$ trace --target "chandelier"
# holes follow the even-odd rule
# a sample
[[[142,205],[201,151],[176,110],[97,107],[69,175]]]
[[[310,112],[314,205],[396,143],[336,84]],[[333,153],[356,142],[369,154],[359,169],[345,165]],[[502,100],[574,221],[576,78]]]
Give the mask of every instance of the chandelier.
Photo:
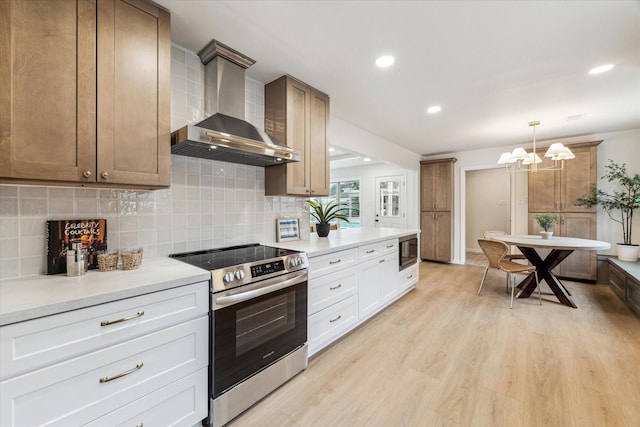
[[[507,152],[503,153],[498,160],[498,164],[504,164],[507,171],[511,173],[518,172],[530,172],[534,173],[543,170],[562,170],[564,167],[564,160],[575,159],[575,155],[570,150],[561,143],[555,143],[550,146],[544,155],[553,161],[553,165],[546,167],[538,167],[538,163],[542,163],[542,159],[536,154],[536,138],[535,127],[541,123],[538,121],[530,121],[529,126],[533,127],[533,149],[531,153],[520,147],[514,149],[511,153]]]

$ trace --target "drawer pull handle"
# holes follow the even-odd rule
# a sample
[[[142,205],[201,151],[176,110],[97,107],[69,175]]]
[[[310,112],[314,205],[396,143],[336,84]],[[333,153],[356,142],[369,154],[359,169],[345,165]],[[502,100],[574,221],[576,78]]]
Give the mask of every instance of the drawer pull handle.
[[[407,275],[406,279],[409,279],[413,278],[413,274],[412,274],[408,276]]]
[[[385,259],[381,259],[380,261],[379,259],[379,263],[384,263],[385,261]]]
[[[328,288],[332,291],[340,288],[343,286],[340,284],[336,285],[338,286]]]
[[[341,259],[338,259],[334,261],[330,261],[329,264],[336,264],[341,262]]]
[[[394,246],[394,244],[390,244],[385,247],[389,248],[393,248]]]
[[[265,359],[273,355],[274,353],[275,355],[275,351],[272,351],[262,356],[263,359]]]
[[[101,322],[101,326],[107,326],[131,320],[140,317],[144,315],[144,311],[140,311],[135,314],[135,315],[128,317],[126,317],[111,321],[107,320]]]
[[[139,370],[143,367],[143,363],[140,363],[136,365],[136,367],[124,372],[123,372],[111,377],[106,377],[100,378],[100,383],[105,383],[128,375]]]
[[[375,251],[375,249],[369,249],[371,250],[367,250],[366,253],[370,254],[368,253],[374,253]]]
[[[340,314],[337,318],[333,319],[330,320],[330,324],[331,323],[335,322],[341,319],[341,315]]]

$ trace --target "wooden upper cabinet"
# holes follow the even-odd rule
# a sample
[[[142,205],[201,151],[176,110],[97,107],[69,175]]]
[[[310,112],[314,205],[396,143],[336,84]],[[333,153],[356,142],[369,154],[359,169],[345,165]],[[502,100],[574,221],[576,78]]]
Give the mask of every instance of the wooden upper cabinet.
[[[97,89],[98,96],[97,131],[97,173],[99,182],[156,186],[168,186],[170,182],[170,18],[167,12],[143,0],[98,0],[98,50]]]
[[[170,18],[167,12],[143,0],[86,0],[50,1],[19,0],[0,3],[0,49],[3,58],[10,58],[0,63],[0,148],[0,181],[5,183],[118,186],[132,186],[148,188],[168,186],[170,181]]]
[[[453,165],[456,159],[445,159],[433,161],[421,161],[421,211],[452,211],[453,182]]]
[[[96,1],[24,1],[0,1],[0,57],[0,121],[0,175],[5,178],[66,181],[81,180],[85,170],[94,171],[96,151],[95,112],[96,107],[95,72]]]
[[[590,192],[592,187],[597,184],[597,146],[601,141],[568,146],[576,157],[566,161],[563,170],[557,171],[547,171],[541,170],[535,173],[530,172],[528,184],[529,192],[529,212],[596,212],[595,208],[580,207],[576,205],[579,197]],[[543,163],[539,164],[540,168],[553,166],[553,162],[548,158],[543,158]]]
[[[265,132],[280,142],[299,151],[302,159],[298,162],[265,167],[265,195],[325,196],[329,194],[329,178],[328,137],[330,104],[327,95],[289,76],[283,76],[265,86]]]

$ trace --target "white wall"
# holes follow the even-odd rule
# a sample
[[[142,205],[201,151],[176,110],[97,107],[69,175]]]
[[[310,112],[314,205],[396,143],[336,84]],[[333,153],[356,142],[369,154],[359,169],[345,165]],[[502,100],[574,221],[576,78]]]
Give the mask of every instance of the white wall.
[[[390,176],[401,175],[405,177],[406,185],[406,207],[407,219],[406,224],[407,228],[415,229],[419,229],[419,171],[415,170],[408,170],[394,165],[382,164],[371,165],[352,168],[331,169],[331,180],[348,179],[355,178],[360,180],[360,200],[361,222],[363,227],[375,227],[375,199],[376,195],[375,182],[375,178],[379,176]]]
[[[467,171],[461,179],[466,179],[466,245],[466,250],[480,251],[476,240],[483,237],[483,232],[489,230],[510,231],[509,219],[510,215],[510,177],[506,175],[502,167],[494,169],[488,169]]]
[[[510,151],[517,145],[510,146],[443,154],[435,156],[428,156],[423,159],[432,159],[454,157],[458,159],[454,166],[454,257],[453,262],[464,263],[464,250],[466,245],[465,234],[465,225],[466,193],[464,176],[467,170],[487,169],[494,168],[501,152]],[[625,162],[630,174],[640,173],[640,129],[588,135],[538,142],[540,146],[547,146],[554,142],[561,142],[567,144],[604,140],[597,148],[598,160],[597,172],[598,180],[597,184],[604,189],[608,184],[600,179],[604,171],[604,165],[609,158],[617,162]],[[527,234],[527,174],[511,174],[513,182],[512,202],[513,220],[511,232],[517,234]],[[613,244],[621,240],[622,233],[619,224],[611,222],[605,212],[598,209],[598,239]],[[633,232],[632,241],[640,244],[640,212],[635,217],[636,222]],[[615,246],[609,250],[598,252],[602,254],[615,254]]]

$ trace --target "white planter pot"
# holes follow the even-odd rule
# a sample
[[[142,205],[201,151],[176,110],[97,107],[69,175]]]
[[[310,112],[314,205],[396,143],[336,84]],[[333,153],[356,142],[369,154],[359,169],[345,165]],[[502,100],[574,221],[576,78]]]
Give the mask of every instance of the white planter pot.
[[[635,244],[629,245],[620,244],[616,244],[617,250],[617,255],[619,260],[626,261],[635,262],[638,260],[640,251],[640,245]]]
[[[552,238],[553,232],[548,231],[550,232],[541,231],[540,233],[542,238],[548,240]]]

